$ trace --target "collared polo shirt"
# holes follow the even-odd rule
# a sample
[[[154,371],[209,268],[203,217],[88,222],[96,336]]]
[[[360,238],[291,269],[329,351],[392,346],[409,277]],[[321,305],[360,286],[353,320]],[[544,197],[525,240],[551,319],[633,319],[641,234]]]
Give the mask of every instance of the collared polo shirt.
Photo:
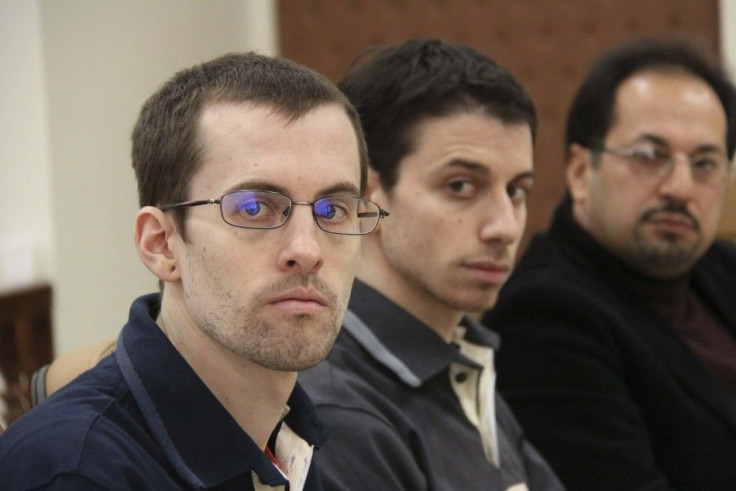
[[[160,306],[158,293],[137,299],[131,307],[130,318],[119,337],[116,351],[14,423],[0,439],[0,489],[130,489],[141,490],[196,489],[305,490],[322,489],[311,461],[313,448],[321,445],[327,437],[327,430],[305,393],[297,384],[289,399],[286,414],[270,440],[281,468],[277,468],[268,457],[240,427],[171,344],[155,322]]]
[[[497,335],[466,318],[451,344],[446,342],[427,326],[365,284],[356,280],[342,332],[328,358],[318,366],[301,374],[300,381],[332,428],[330,440],[320,451],[319,464],[325,489],[375,490],[487,490],[562,489],[555,475],[524,437],[510,410],[494,390],[493,351],[498,345]]]

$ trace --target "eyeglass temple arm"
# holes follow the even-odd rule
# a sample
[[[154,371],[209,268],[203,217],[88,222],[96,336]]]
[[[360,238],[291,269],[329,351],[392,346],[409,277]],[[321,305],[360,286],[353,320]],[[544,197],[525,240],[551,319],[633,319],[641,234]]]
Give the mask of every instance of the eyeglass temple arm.
[[[379,216],[379,218],[383,218],[389,216],[390,214],[391,213],[387,211],[382,209],[378,212],[365,212],[359,213],[356,215],[360,218],[365,217],[372,217]]]
[[[179,208],[197,206],[207,204],[219,204],[221,200],[219,199],[208,199],[206,200],[200,200],[190,201],[172,204],[164,205],[158,207],[160,210],[165,211],[172,209]]]

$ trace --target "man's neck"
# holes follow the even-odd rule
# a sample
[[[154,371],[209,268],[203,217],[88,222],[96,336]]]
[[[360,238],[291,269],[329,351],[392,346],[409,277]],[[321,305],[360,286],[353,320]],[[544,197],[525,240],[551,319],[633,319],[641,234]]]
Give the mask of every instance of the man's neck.
[[[239,356],[225,348],[195,326],[190,317],[181,309],[176,307],[177,302],[167,302],[165,298],[162,302],[161,313],[157,322],[176,349],[239,425],[254,441],[261,448],[265,448],[268,440],[284,413],[287,401],[295,385],[297,373],[272,370],[261,366]]]
[[[448,343],[451,341],[453,332],[463,317],[464,312],[443,304],[437,298],[417,284],[396,273],[385,261],[374,259],[365,254],[360,261],[356,277],[386,297],[433,330]]]

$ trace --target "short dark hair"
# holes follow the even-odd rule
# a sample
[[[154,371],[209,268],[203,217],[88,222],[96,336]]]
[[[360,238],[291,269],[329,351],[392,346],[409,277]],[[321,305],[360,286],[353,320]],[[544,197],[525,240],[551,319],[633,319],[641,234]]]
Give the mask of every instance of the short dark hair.
[[[132,134],[132,164],[137,178],[140,206],[157,206],[189,200],[189,183],[200,167],[203,148],[198,133],[200,117],[207,105],[223,102],[250,102],[270,106],[288,121],[294,121],[316,107],[328,104],[336,104],[344,109],[355,131],[361,166],[361,193],[365,188],[368,159],[360,122],[354,107],[332,82],[320,74],[286,59],[265,56],[251,53],[232,53],[178,72],[145,102]],[[186,241],[185,208],[174,210],[177,228]]]
[[[535,109],[531,99],[521,84],[510,74],[489,57],[466,45],[449,43],[441,40],[412,39],[399,44],[373,48],[357,58],[349,72],[338,84],[360,113],[367,142],[371,166],[379,175],[382,186],[390,192],[398,178],[398,162],[413,150],[415,127],[428,118],[444,116],[465,111],[480,111],[505,123],[528,124],[534,139],[537,121]]]
[[[736,140],[736,91],[728,76],[707,54],[704,49],[681,38],[671,37],[667,38],[639,38],[620,43],[601,56],[590,70],[575,96],[568,115],[566,135],[567,147],[574,142],[584,147],[594,149],[601,146],[613,122],[616,93],[619,85],[634,74],[645,71],[663,71],[680,70],[693,75],[705,81],[717,95],[725,111],[727,123],[726,146],[729,159],[733,157]]]

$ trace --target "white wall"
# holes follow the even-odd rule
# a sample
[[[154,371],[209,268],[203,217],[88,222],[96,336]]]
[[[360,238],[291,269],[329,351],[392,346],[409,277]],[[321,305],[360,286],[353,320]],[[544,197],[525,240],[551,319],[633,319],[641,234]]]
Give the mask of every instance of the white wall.
[[[56,354],[116,335],[127,318],[128,306],[136,296],[157,289],[155,278],[141,265],[133,246],[133,219],[138,206],[135,182],[129,159],[131,130],[142,102],[176,71],[230,51],[255,50],[268,54],[276,53],[275,0],[165,0],[126,2],[115,0],[0,0],[0,226],[0,246],[4,237],[12,236],[14,242],[31,239],[36,245],[37,279],[50,280],[54,288],[54,329]],[[10,286],[0,277],[0,288]]]
[[[39,4],[35,2],[0,0],[0,291],[34,281],[48,281],[53,275],[53,258],[54,242],[51,217],[51,181],[47,129],[46,100]],[[22,254],[33,263],[24,265]]]

